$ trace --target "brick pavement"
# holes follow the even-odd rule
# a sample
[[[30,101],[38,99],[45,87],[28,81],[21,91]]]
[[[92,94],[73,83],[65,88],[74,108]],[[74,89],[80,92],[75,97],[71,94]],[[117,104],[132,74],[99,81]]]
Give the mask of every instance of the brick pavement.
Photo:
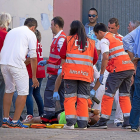
[[[129,130],[124,129],[120,128],[116,128],[112,123],[108,125],[108,129],[102,130],[104,129],[97,129],[89,128],[86,130],[81,130],[77,129],[73,130],[53,129],[47,129],[49,128],[43,129],[30,129],[32,128],[26,129],[14,129],[4,128],[0,128],[0,140],[38,140],[76,140],[114,140],[114,139],[121,140],[139,140],[140,138],[140,132],[132,132]]]

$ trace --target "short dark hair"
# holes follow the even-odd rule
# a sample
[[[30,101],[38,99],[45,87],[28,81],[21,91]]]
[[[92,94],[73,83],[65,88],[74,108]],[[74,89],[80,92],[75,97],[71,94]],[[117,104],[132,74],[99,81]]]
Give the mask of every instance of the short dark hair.
[[[115,23],[116,28],[119,24],[119,22],[117,18],[111,18],[111,20],[110,18],[108,22],[111,24]]]
[[[37,39],[40,44],[41,41],[41,35],[40,30],[39,32],[36,28],[35,34]]]
[[[56,25],[56,24],[61,28],[65,27],[64,26],[64,19],[63,21],[62,17],[58,16],[56,18],[55,16],[52,20],[54,21],[54,25]]]
[[[24,23],[24,25],[28,26],[29,27],[35,26],[36,29],[38,25],[37,23],[37,20],[33,18],[27,18]]]
[[[93,8],[89,8],[91,9],[88,11],[93,10],[97,12],[97,16],[98,14],[98,13],[97,9]]]
[[[97,23],[94,27],[94,32],[98,33],[100,31],[107,32],[108,30],[107,31],[107,26],[105,24],[101,23]]]

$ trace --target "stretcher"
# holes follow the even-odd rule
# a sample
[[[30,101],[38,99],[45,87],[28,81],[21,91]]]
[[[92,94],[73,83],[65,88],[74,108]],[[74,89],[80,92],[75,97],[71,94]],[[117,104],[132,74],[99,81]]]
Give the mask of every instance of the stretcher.
[[[60,129],[64,127],[64,124],[23,124],[26,125],[30,128],[35,128],[40,129],[47,128]]]

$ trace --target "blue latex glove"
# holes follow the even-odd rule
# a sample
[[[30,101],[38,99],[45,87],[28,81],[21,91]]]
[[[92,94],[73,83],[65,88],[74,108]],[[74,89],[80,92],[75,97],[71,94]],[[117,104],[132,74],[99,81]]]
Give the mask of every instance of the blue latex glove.
[[[54,92],[53,96],[53,100],[60,100],[60,96],[59,96],[58,92]]]
[[[92,99],[95,95],[96,92],[93,88],[90,92],[90,95]]]
[[[47,62],[46,60],[43,60],[39,62],[38,65],[43,66],[44,66],[48,63]]]
[[[103,84],[102,81],[103,83],[104,74],[100,74],[99,81],[103,86]]]
[[[58,75],[62,72],[62,68],[59,68],[57,74]]]

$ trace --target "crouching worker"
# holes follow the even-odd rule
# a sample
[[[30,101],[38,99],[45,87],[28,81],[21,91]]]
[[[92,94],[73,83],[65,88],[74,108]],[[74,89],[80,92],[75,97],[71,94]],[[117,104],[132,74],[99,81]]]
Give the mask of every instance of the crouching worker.
[[[88,111],[88,100],[90,96],[90,84],[93,80],[93,65],[97,62],[98,56],[93,54],[97,53],[97,52],[95,48],[95,41],[92,40],[87,37],[85,31],[83,24],[79,21],[74,21],[71,23],[70,36],[67,36],[60,51],[60,57],[65,60],[65,62],[62,66],[62,76],[64,80],[65,94],[64,93],[65,98],[64,103],[65,114],[67,123],[64,127],[64,129],[74,129],[74,125],[77,122],[79,128],[87,128],[88,120],[89,116]],[[75,107],[75,103],[77,103],[77,107]]]

